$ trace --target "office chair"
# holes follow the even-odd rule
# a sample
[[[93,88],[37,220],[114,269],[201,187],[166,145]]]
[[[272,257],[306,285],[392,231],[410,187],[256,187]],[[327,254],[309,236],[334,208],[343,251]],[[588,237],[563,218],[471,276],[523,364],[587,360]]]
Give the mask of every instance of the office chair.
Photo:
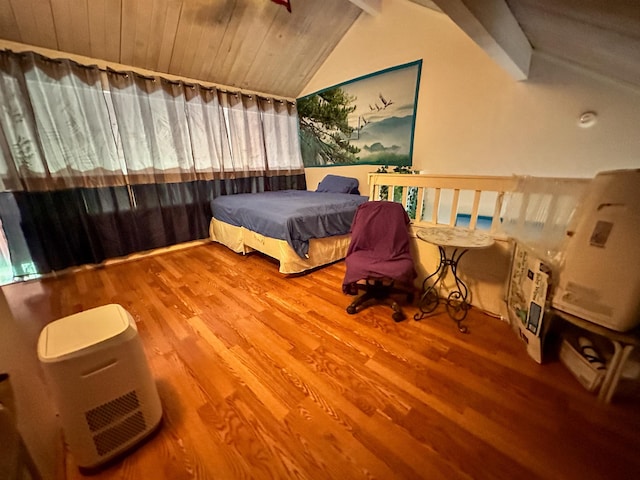
[[[346,309],[348,314],[354,314],[372,304],[379,303],[389,304],[393,310],[392,319],[397,322],[403,320],[405,316],[399,304],[391,296],[399,293],[405,295],[408,303],[412,303],[414,290],[413,281],[416,277],[413,259],[411,255],[408,230],[409,218],[401,203],[386,201],[369,201],[359,206],[354,217],[351,228],[351,239],[345,260],[346,270],[342,288],[344,293],[355,295],[362,289],[365,293],[355,299]]]

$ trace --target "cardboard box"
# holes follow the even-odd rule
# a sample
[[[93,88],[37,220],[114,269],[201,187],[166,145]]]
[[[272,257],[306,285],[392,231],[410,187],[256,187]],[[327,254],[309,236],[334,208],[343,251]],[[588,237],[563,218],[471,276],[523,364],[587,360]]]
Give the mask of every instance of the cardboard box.
[[[520,243],[515,243],[507,295],[507,307],[510,324],[520,339],[525,343],[528,354],[538,363],[542,363],[543,357],[544,338],[548,327],[548,318],[545,314],[549,305],[551,289],[551,269],[529,249]]]

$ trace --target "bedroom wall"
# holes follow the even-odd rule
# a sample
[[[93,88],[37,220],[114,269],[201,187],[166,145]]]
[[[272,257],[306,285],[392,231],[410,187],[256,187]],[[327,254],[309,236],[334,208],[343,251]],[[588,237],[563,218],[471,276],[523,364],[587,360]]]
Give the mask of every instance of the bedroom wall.
[[[4,291],[13,287],[5,286],[0,291],[0,372],[9,374],[15,405],[18,429],[43,480],[58,478],[63,462],[61,429],[54,406],[50,401],[50,394],[44,382],[38,361],[36,345],[39,333],[38,322],[29,322],[27,318],[17,319],[8,304]],[[32,295],[41,295],[40,287],[35,282],[30,288]],[[28,298],[22,299],[28,304]],[[5,432],[0,432],[1,439]]]
[[[423,59],[415,133],[413,167],[426,173],[554,176],[591,177],[600,170],[640,167],[640,137],[636,128],[640,123],[640,90],[541,55],[534,55],[528,82],[516,82],[499,67],[445,15],[405,0],[383,0],[381,14],[377,16],[362,14],[300,95],[305,95],[372,72],[418,59]],[[376,169],[371,166],[351,166],[347,167],[306,169],[308,188],[313,189],[325,174],[329,172],[358,177],[366,185],[366,173]],[[581,128],[577,124],[580,113],[594,109],[598,114],[598,122],[591,128]]]
[[[482,175],[524,175],[592,178],[598,171],[625,168],[640,168],[640,90],[540,54],[534,54],[528,81],[516,82],[498,66],[445,15],[405,0],[383,0],[381,14],[377,16],[362,14],[299,96],[303,96],[372,72],[423,58],[414,143],[413,169],[426,173]],[[506,319],[504,297],[510,262],[509,244],[500,241],[491,251],[469,252],[461,267],[472,287],[475,305]],[[367,173],[376,170],[375,166],[305,168],[308,189],[313,190],[325,174],[332,173],[355,177],[360,180],[362,193],[367,193]],[[437,248],[417,240],[416,258],[421,276],[436,268]],[[591,128],[580,128],[577,122],[582,113],[591,110],[598,112],[598,122]]]

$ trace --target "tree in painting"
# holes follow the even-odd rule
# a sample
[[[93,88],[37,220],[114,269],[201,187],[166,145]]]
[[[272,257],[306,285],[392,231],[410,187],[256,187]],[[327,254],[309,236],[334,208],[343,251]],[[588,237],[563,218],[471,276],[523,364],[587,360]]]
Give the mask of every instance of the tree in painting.
[[[412,160],[413,142],[419,84],[422,61],[418,60],[362,76],[297,100],[299,117],[301,154],[305,167],[352,165],[378,165],[411,166]]]
[[[357,163],[356,155],[361,149],[352,145],[349,140],[354,129],[348,123],[348,116],[357,108],[353,103],[357,98],[348,94],[341,88],[333,88],[312,96],[300,99],[297,103],[300,125],[301,147],[303,158],[312,160],[307,166],[317,166],[338,164],[342,165]]]

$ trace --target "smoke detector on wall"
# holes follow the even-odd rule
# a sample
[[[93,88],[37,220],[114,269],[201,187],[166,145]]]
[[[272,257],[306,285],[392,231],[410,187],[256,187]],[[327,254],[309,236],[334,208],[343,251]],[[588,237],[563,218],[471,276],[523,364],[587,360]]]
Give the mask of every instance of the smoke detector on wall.
[[[597,113],[593,111],[586,111],[579,116],[578,122],[578,126],[583,128],[587,128],[593,126],[597,121]]]

